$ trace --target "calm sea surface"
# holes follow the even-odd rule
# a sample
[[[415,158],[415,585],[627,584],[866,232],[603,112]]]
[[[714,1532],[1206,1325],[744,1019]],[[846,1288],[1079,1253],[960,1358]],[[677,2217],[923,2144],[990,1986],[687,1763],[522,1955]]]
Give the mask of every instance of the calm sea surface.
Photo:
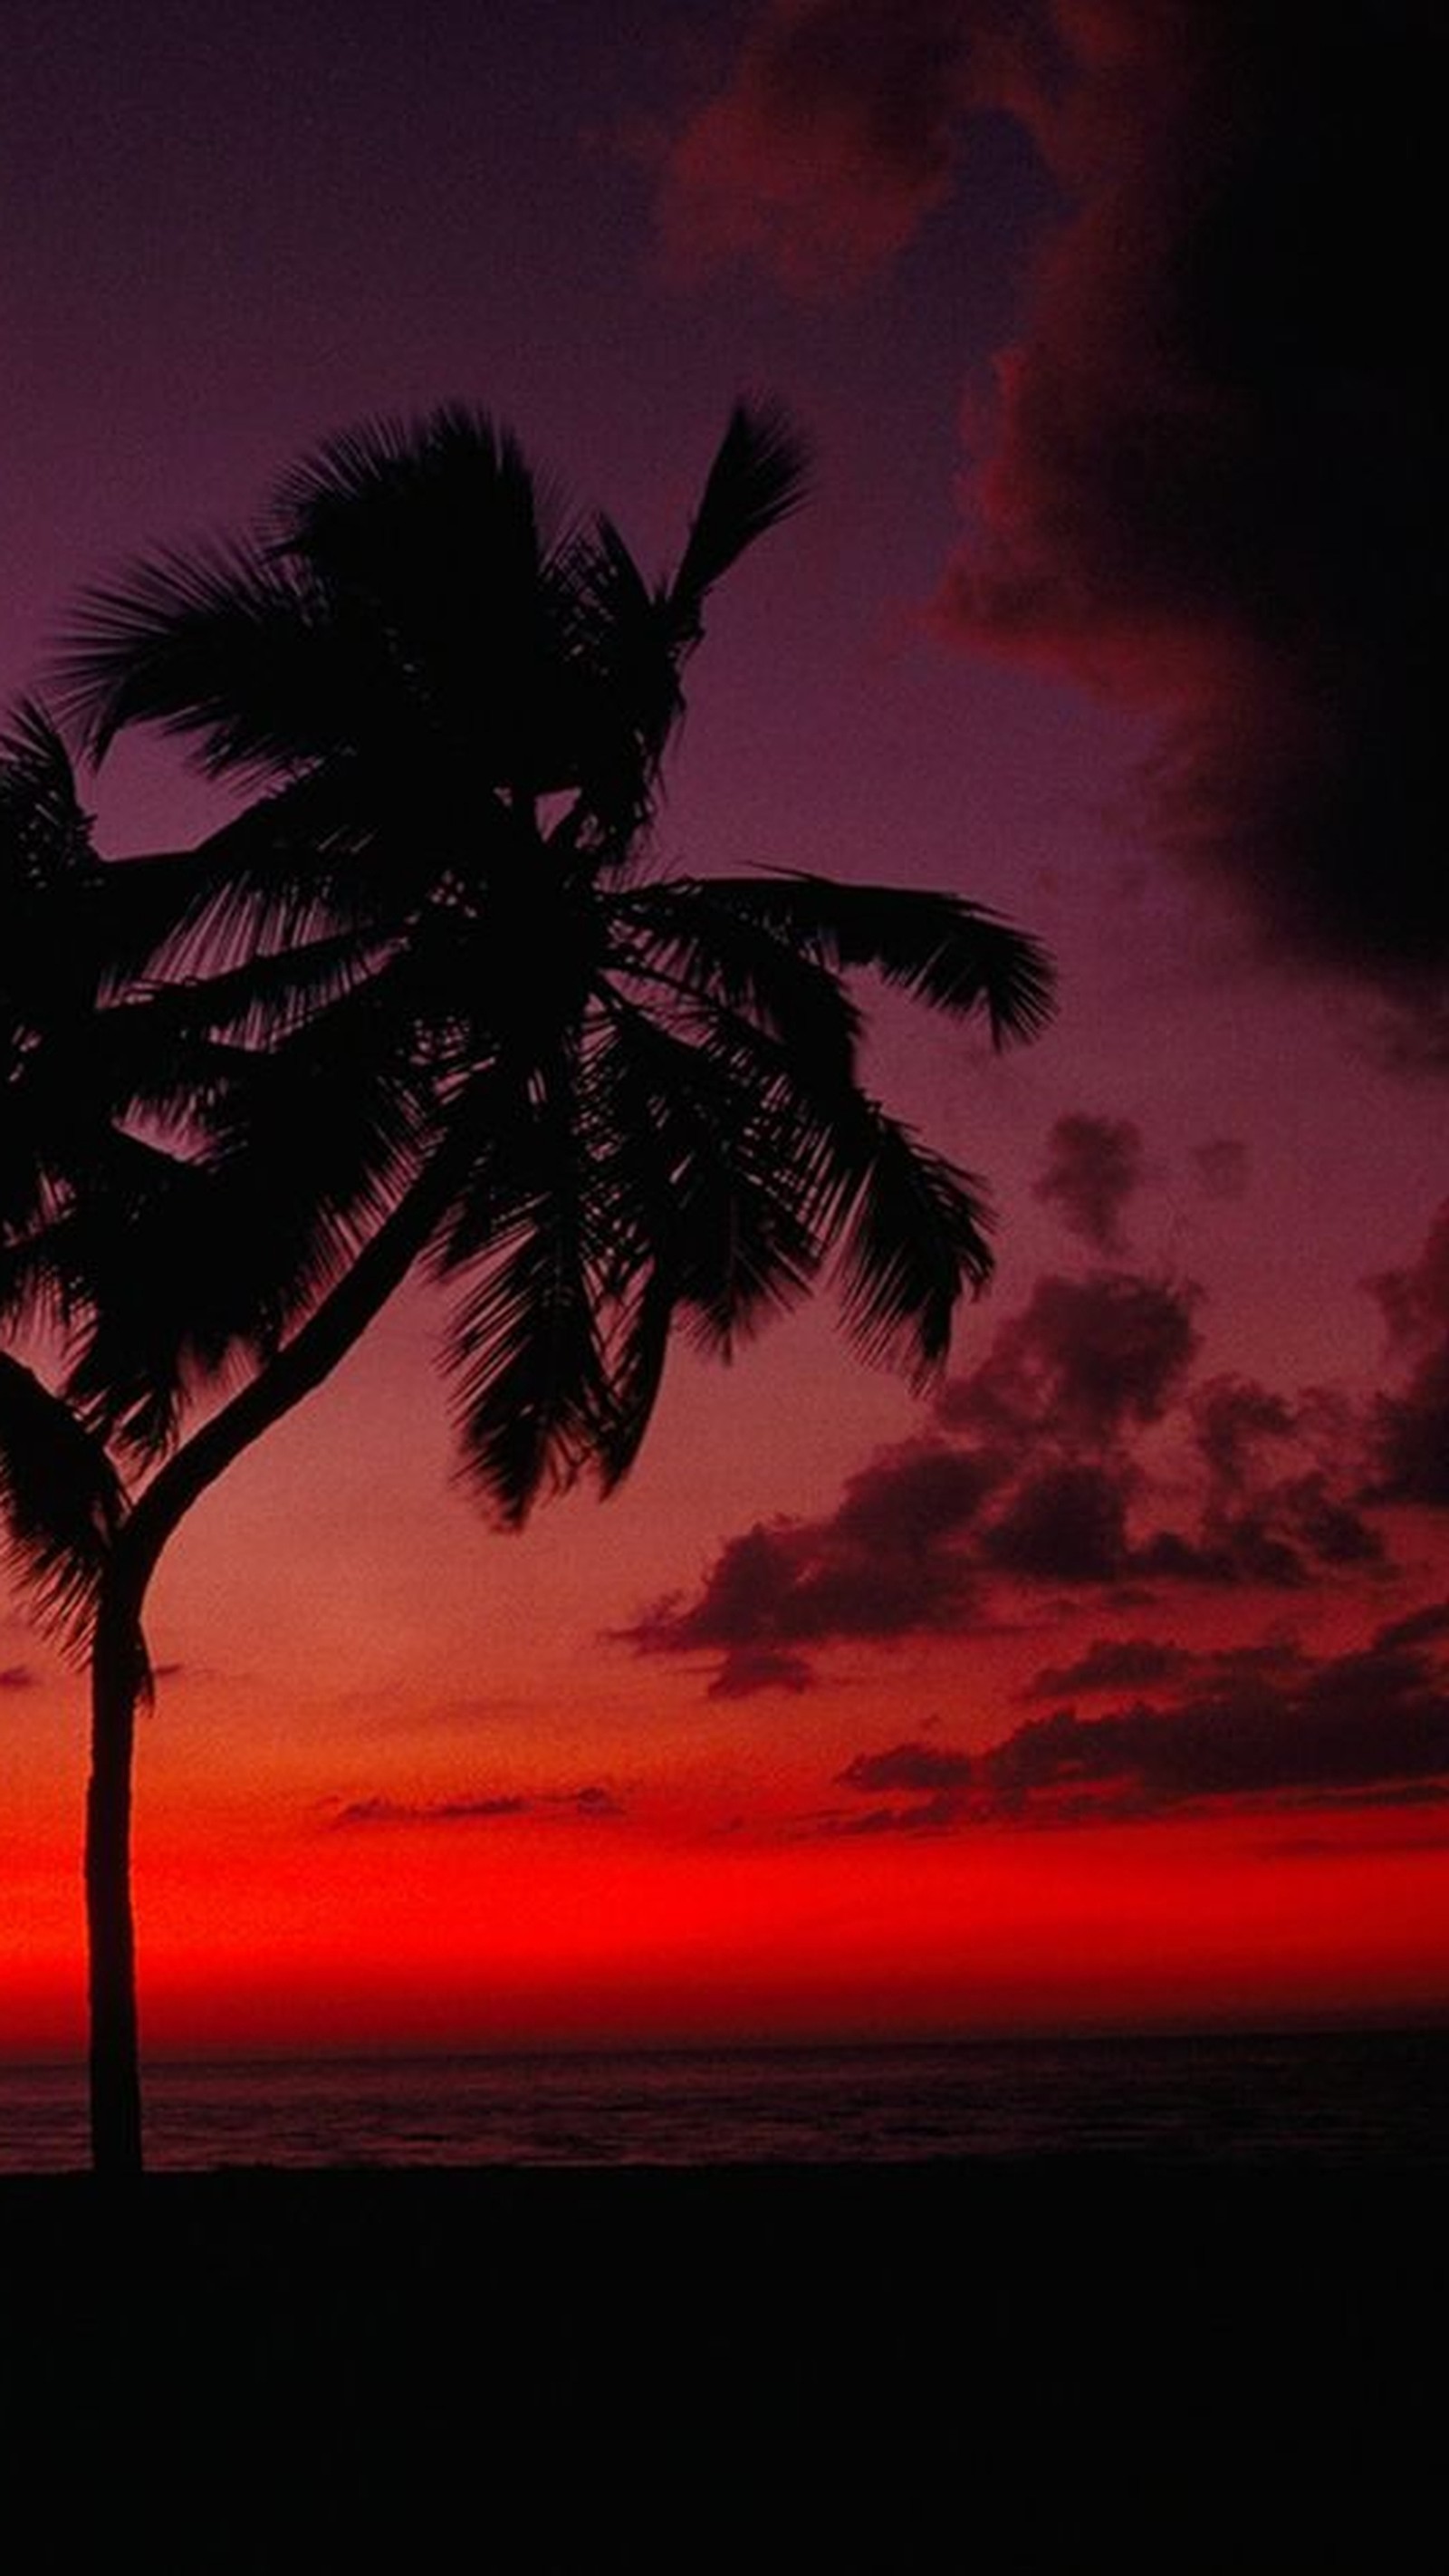
[[[738,2162],[856,2163],[1083,2154],[1181,2161],[1431,2165],[1449,2161],[1449,2030],[1245,2038],[1237,2036],[680,2052],[154,2065],[147,2080],[147,2157],[154,2170],[202,2170],[227,2166],[701,2165]],[[86,2163],[85,2098],[79,2069],[0,2067],[0,2172],[61,2171]]]

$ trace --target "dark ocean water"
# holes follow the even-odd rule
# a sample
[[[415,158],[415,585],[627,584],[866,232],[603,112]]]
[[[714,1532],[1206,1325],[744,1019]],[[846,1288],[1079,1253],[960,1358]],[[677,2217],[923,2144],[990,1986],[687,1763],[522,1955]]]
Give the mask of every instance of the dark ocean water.
[[[1063,2156],[1225,2164],[1431,2167],[1449,2161],[1449,2030],[1254,2036],[1082,2039],[833,2048],[155,2064],[147,2077],[147,2153],[152,2170],[201,2171],[227,2167],[703,2166],[740,2163],[857,2164]],[[85,2090],[77,2067],[0,2067],[0,2173],[65,2171],[86,2164]]]

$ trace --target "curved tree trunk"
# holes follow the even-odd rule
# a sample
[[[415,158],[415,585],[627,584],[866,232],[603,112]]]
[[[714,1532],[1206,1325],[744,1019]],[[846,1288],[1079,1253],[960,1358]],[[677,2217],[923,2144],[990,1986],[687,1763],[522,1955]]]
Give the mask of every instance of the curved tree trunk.
[[[146,1686],[147,1667],[139,1615],[129,1587],[112,1578],[102,1588],[92,1658],[91,1768],[86,1801],[85,1876],[89,1961],[91,2134],[94,2171],[108,2177],[139,2174],[142,2168],[139,2041],[130,1863],[133,1754],[137,1705]]]
[[[136,1502],[115,1539],[100,1590],[92,1648],[92,1725],[85,1861],[89,1962],[92,2157],[98,2175],[140,2174],[143,2164],[134,1924],[131,1895],[130,1836],[136,1710],[150,1687],[142,1618],[148,1585],[164,1547],[191,1506],[262,1433],[316,1389],[358,1340],[411,1269],[439,1220],[475,1140],[461,1123],[359,1254],[348,1274],[265,1367],[168,1459]]]

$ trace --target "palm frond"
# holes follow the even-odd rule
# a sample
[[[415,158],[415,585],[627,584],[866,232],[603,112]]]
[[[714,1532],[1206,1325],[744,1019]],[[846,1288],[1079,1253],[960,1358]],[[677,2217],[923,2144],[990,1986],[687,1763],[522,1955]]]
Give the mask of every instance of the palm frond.
[[[735,407],[713,461],[685,547],[666,594],[675,637],[687,644],[698,635],[705,598],[721,577],[758,538],[796,510],[808,496],[810,451],[785,412],[775,405],[740,403]]]
[[[100,945],[100,907],[106,873],[92,847],[89,819],[80,803],[74,771],[64,743],[45,709],[32,699],[12,708],[0,732],[0,1081],[6,1077],[20,1044],[48,1026],[82,1022],[93,997]]]
[[[208,540],[158,551],[84,595],[56,668],[61,703],[95,758],[102,756],[123,726],[152,725],[195,742],[197,763],[206,775],[261,780],[317,755],[354,723],[357,710],[338,687],[338,652],[312,587],[297,568],[248,542]]]
[[[984,1013],[995,1045],[1033,1038],[1046,1026],[1054,1010],[1055,970],[1043,945],[987,908],[956,896],[931,890],[846,884],[803,872],[771,871],[757,877],[700,880],[697,891],[706,902],[730,909],[832,969],[873,969],[888,983],[955,1017]]]
[[[666,603],[646,583],[621,533],[602,515],[589,528],[578,531],[549,564],[549,581],[564,664],[558,704],[562,761],[589,817],[602,832],[608,856],[626,856],[649,816],[663,752],[683,705],[677,670],[677,645]]]
[[[619,892],[609,900],[616,970],[627,977],[665,982],[674,992],[681,1015],[700,1014],[708,1026],[721,1012],[730,1015],[737,1035],[741,1016],[779,1041],[801,1071],[818,1081],[849,1080],[860,1030],[860,1015],[839,979],[806,947],[789,941],[727,900],[713,902],[711,881],[665,881]]]
[[[556,531],[561,505],[549,481],[533,472],[514,436],[480,409],[452,402],[416,418],[385,416],[332,435],[280,481],[273,506],[274,539],[285,549],[301,551],[332,580],[376,594],[434,579],[446,558],[464,561],[471,577],[484,569],[506,582],[510,573],[534,577]]]
[[[804,1133],[784,1051],[748,1027],[715,1026],[701,1038],[685,1038],[616,994],[609,999],[618,1048],[613,1073],[620,1103],[616,1129],[637,1173],[651,1176],[650,1256],[663,1263],[672,1302],[690,1321],[696,1340],[724,1356],[772,1315],[789,1310],[806,1293],[819,1264],[821,1243],[799,1189]]]
[[[81,806],[73,765],[59,730],[44,706],[35,698],[22,698],[10,711],[0,731],[0,862],[14,884],[26,883],[36,890],[81,875],[93,876],[99,869],[90,842],[89,818]]]
[[[666,1262],[654,1254],[633,1271],[612,1312],[604,1359],[608,1396],[602,1437],[596,1445],[595,1463],[600,1491],[605,1497],[615,1491],[636,1461],[659,1399],[678,1300],[677,1286]]]
[[[917,1388],[931,1381],[948,1357],[954,1313],[963,1292],[979,1293],[990,1278],[994,1262],[989,1237],[995,1219],[982,1182],[927,1150],[910,1130],[861,1094],[817,1133],[816,1178],[831,1207],[830,1232],[841,1239],[840,1276],[844,1322],[856,1347],[870,1362],[899,1369]]]
[[[9,1354],[0,1353],[0,1511],[5,1523],[7,1559],[36,1606],[43,1624],[74,1652],[85,1650],[109,1548],[125,1511],[125,1491],[102,1445],[31,1371]]]
[[[567,1068],[558,1062],[517,1101],[505,1150],[501,1138],[484,1182],[493,1202],[493,1222],[485,1227],[483,1250],[450,1324],[443,1356],[457,1386],[456,1418],[464,1473],[511,1527],[521,1524],[543,1489],[567,1487],[593,1455],[610,1406],[597,1329],[586,1161],[572,1108]]]
[[[411,424],[397,420],[364,425],[327,443],[282,485],[275,522],[283,553],[308,567],[339,629],[368,631],[391,672],[394,693],[411,700],[423,726],[412,763],[411,794],[441,756],[488,785],[534,794],[571,783],[569,689],[555,569],[559,505],[548,486],[531,471],[515,439],[483,413],[454,404]]]

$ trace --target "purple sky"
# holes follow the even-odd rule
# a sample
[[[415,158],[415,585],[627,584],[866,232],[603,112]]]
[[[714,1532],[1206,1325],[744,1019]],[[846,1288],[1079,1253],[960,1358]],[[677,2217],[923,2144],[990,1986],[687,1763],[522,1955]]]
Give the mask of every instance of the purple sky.
[[[13,0],[0,85],[0,289],[9,387],[0,454],[0,661],[9,693],[40,685],[72,597],[140,547],[243,521],[298,454],[355,420],[459,397],[494,410],[583,503],[608,507],[648,565],[669,558],[730,405],[743,389],[782,400],[817,444],[816,498],[724,587],[699,664],[660,846],[691,869],[765,861],[949,886],[1000,906],[1056,949],[1064,1003],[1047,1040],[1007,1060],[889,1010],[878,1021],[881,1087],[992,1186],[1003,1216],[997,1288],[963,1330],[953,1401],[936,1417],[846,1359],[824,1311],[791,1324],[724,1382],[683,1361],[634,1484],[605,1514],[549,1514],[501,1563],[446,1491],[446,1427],[423,1370],[425,1314],[407,1307],[335,1390],[215,1501],[164,1597],[179,1660],[215,1694],[192,1784],[225,1774],[229,1727],[254,1721],[299,1805],[516,1814],[525,1741],[542,1744],[556,1802],[602,1782],[674,1780],[682,1802],[840,1801],[839,1781],[939,1724],[943,1757],[852,1775],[889,1795],[1018,1730],[1036,1672],[1118,1674],[1124,1724],[1150,1673],[1197,1727],[1247,1685],[1220,1657],[1278,1642],[1278,1716],[1329,1726],[1322,1654],[1368,1653],[1442,1589],[1444,1494],[1432,1492],[1449,1303],[1431,1232],[1444,1193],[1444,897],[1418,889],[1436,572],[1424,536],[1432,421],[1408,279],[1421,209],[1424,13],[1131,0],[775,0],[775,6],[303,6],[158,0],[139,13]],[[1044,1287],[1106,1272],[1176,1305],[1194,1342],[1152,1417],[1080,1423],[1053,1497],[1024,1483],[1020,1447],[1062,1432],[1041,1408],[1071,1334]],[[911,1560],[920,1614],[886,1630],[829,1622],[829,1583],[852,1578],[851,1523],[917,1440],[959,1459],[968,1435],[1000,1470],[972,1527],[934,1519]],[[118,852],[194,838],[213,808],[164,749],[125,747],[93,793],[104,846]],[[1304,1580],[1213,1607],[1163,1547],[1223,1548],[1231,1476]],[[45,1727],[17,1787],[40,1823],[71,1794],[73,1703],[17,1617],[0,1627],[1,1677],[39,1675]],[[1259,1390],[1252,1476],[1232,1431],[1203,1390],[1224,1379]],[[1030,1590],[1064,1526],[1070,1501],[1081,1553],[1065,1594]],[[976,1374],[991,1354],[1019,1409],[982,1430]],[[1333,1550],[1329,1507],[1367,1515],[1380,1551]],[[721,1606],[760,1528],[746,1607]],[[395,1480],[388,1514],[366,1513],[383,1455]],[[303,1655],[305,1759],[287,1735]],[[466,1742],[458,1710],[479,1703],[493,1732]],[[1017,1671],[999,1641],[1030,1607]],[[383,1720],[411,1709],[407,1762]]]

